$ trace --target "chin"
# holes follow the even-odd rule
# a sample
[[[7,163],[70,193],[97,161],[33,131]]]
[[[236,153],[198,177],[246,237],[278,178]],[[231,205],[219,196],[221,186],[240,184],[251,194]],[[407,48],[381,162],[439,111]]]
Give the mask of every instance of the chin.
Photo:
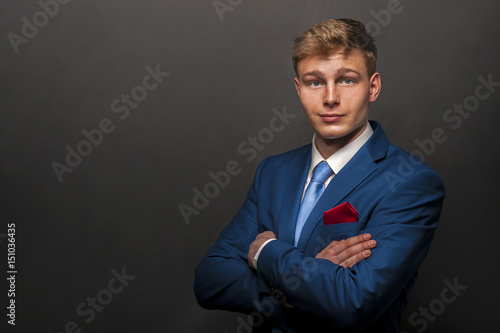
[[[342,138],[346,136],[348,134],[346,133],[333,133],[329,132],[331,133],[320,134],[318,135],[322,138],[326,140],[334,140]]]
[[[331,129],[330,127],[330,129],[322,131],[318,131],[315,133],[318,133],[322,138],[330,140],[341,138],[349,134],[349,131],[341,128]]]

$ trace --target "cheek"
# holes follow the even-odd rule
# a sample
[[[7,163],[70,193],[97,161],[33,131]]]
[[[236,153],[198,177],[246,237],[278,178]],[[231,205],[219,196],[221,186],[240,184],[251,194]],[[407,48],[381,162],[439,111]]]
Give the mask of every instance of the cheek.
[[[361,108],[369,103],[369,93],[364,89],[353,89],[346,93],[344,102],[345,101],[346,101],[352,106],[358,109]]]
[[[313,97],[314,96],[308,95],[302,95],[300,99],[302,105],[306,114],[312,113],[317,103]]]
[[[314,101],[316,93],[315,95],[314,92],[313,92],[309,90],[303,90],[301,93],[300,98],[303,103],[310,103]]]

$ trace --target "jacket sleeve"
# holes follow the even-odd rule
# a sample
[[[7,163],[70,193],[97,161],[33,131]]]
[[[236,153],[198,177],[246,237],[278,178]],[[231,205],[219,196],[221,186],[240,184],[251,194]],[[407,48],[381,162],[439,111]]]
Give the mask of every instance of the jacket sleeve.
[[[254,181],[242,206],[229,225],[224,228],[214,245],[210,247],[196,269],[195,274],[194,289],[198,304],[207,309],[218,309],[248,313],[255,311],[262,312],[260,301],[265,295],[269,296],[270,289],[253,269],[248,266],[247,259],[249,246],[260,232],[257,222],[258,186],[260,173],[265,160],[259,165]]]
[[[362,329],[372,323],[388,308],[418,269],[429,249],[438,221],[444,196],[444,186],[439,175],[427,168],[414,173],[399,184],[385,195],[375,208],[363,233],[370,233],[377,242],[377,247],[373,249],[371,257],[361,261],[349,269],[335,264],[327,260],[308,257],[300,250],[280,240],[274,241],[265,246],[259,257],[258,269],[266,283],[282,290],[289,304],[322,320],[332,327],[337,328]]]

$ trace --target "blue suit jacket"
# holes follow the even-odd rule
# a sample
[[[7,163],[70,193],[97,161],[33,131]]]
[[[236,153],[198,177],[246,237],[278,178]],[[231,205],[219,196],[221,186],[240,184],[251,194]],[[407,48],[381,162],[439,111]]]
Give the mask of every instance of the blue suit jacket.
[[[444,186],[439,175],[421,161],[389,143],[380,125],[371,121],[374,132],[367,142],[332,180],[312,211],[302,231],[297,247],[293,243],[297,213],[310,164],[311,144],[283,154],[266,158],[259,166],[252,186],[243,205],[231,222],[221,233],[215,244],[209,249],[196,270],[194,288],[199,304],[207,309],[221,309],[253,314],[255,332],[342,332],[346,331],[387,332],[398,332],[398,325],[419,267],[428,251],[438,222],[444,196]],[[370,257],[349,268],[344,268],[327,260],[313,258],[332,241],[345,239],[362,233],[370,233],[377,244]],[[359,214],[358,222],[323,225],[323,212],[345,202],[352,204]],[[248,247],[258,234],[267,230],[273,231],[278,238],[265,246],[259,257],[257,271],[250,269],[247,262]],[[249,332],[249,325],[241,318],[239,322],[243,332]],[[281,306],[286,296],[286,302],[293,305],[292,309]]]

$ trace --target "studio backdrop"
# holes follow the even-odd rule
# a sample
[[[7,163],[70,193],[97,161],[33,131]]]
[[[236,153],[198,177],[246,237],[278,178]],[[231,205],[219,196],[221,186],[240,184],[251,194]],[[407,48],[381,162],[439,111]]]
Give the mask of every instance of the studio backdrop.
[[[0,318],[3,332],[215,332],[244,332],[245,315],[220,311],[207,311],[198,306],[192,288],[195,266],[243,202],[258,164],[264,158],[311,142],[313,132],[307,123],[293,85],[291,50],[294,38],[309,27],[329,18],[353,17],[363,21],[378,45],[382,92],[370,110],[370,118],[381,122],[391,142],[421,158],[444,177],[446,197],[440,223],[431,249],[422,267],[401,323],[400,332],[494,332],[497,328],[499,289],[497,283],[498,224],[500,65],[499,24],[500,2],[455,0],[266,1],[226,0],[191,1],[179,0],[131,1],[25,0],[0,2],[0,265]],[[404,165],[401,172],[411,172],[412,165]]]

